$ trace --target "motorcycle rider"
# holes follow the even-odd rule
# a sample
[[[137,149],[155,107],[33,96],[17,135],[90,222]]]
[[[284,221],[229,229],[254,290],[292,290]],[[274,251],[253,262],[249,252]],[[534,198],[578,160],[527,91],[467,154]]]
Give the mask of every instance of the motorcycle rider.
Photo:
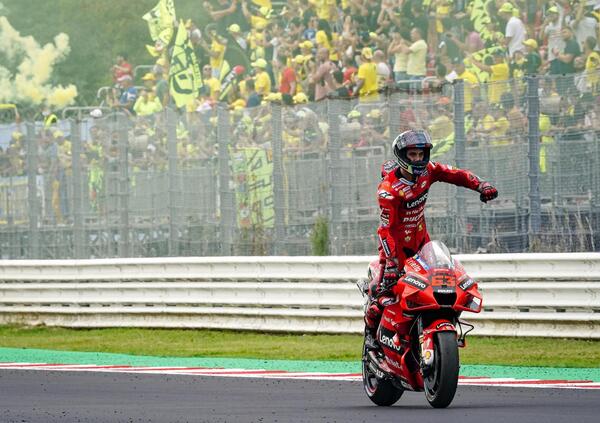
[[[369,300],[365,315],[365,345],[370,350],[380,350],[376,334],[385,305],[396,299],[386,295],[402,275],[405,260],[415,255],[430,239],[426,226],[424,215],[425,204],[431,184],[440,181],[471,189],[480,193],[480,201],[485,202],[495,199],[499,193],[490,183],[483,181],[469,170],[463,170],[429,160],[432,144],[428,133],[422,130],[408,130],[399,134],[392,143],[392,149],[396,159],[385,162],[382,166],[382,178],[377,191],[380,210],[380,225],[378,229],[380,265],[384,266],[383,278],[374,278],[369,287]]]

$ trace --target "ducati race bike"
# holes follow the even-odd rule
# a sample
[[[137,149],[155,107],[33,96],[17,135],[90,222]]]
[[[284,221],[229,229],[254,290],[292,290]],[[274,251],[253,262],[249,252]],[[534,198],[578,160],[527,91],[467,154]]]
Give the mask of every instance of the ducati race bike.
[[[372,350],[363,345],[362,374],[364,390],[371,401],[380,406],[389,406],[397,402],[405,390],[424,391],[427,401],[435,408],[446,408],[453,399],[457,387],[459,371],[458,347],[465,347],[465,337],[474,327],[458,319],[464,311],[479,313],[482,308],[482,297],[477,288],[477,284],[466,272],[463,266],[451,256],[447,247],[439,241],[430,241],[414,256],[405,261],[404,273],[393,287],[383,294],[380,302],[384,309],[377,332],[377,340],[382,350]],[[378,259],[369,264],[368,279],[359,284],[364,297],[368,297],[368,285],[375,280],[381,281],[383,268]]]

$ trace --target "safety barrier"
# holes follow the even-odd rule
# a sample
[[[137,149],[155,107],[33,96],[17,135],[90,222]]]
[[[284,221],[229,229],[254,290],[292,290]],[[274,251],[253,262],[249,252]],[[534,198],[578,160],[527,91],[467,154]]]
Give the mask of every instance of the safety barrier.
[[[303,332],[358,333],[362,330],[362,298],[354,282],[365,277],[369,256],[342,256],[338,257],[234,257],[186,258],[25,261],[0,261],[0,323],[78,327],[156,327],[207,328]],[[464,318],[476,325],[475,333],[480,335],[600,338],[600,253],[570,253],[566,254],[497,254],[456,256],[478,282],[484,297],[484,311],[480,314],[465,313]]]

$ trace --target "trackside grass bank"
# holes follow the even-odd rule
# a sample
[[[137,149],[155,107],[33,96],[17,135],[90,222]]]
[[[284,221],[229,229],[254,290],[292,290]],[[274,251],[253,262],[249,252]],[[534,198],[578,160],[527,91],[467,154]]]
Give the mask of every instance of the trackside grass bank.
[[[307,335],[205,330],[151,329],[118,328],[104,329],[69,329],[59,328],[0,326],[0,348],[24,348],[67,351],[111,353],[145,356],[179,357],[248,358],[275,360],[308,360],[349,361],[360,360],[362,338],[357,335]],[[560,339],[469,337],[467,349],[461,350],[461,364],[587,368],[600,366],[600,341]]]

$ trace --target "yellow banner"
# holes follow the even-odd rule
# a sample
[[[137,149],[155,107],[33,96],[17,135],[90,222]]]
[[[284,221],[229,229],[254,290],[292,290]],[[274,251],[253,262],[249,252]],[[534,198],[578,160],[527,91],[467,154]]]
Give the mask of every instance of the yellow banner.
[[[202,84],[202,78],[197,58],[192,44],[188,37],[188,33],[182,20],[178,28],[172,55],[169,74],[170,93],[178,108],[185,106],[194,100],[197,96]]]
[[[238,228],[249,228],[253,226],[260,226],[264,228],[274,228],[273,177],[273,165],[270,151],[260,148],[241,148],[231,154],[236,197]]]
[[[153,41],[158,41],[162,42],[164,46],[168,45],[171,40],[173,33],[173,24],[176,18],[175,15],[175,9],[173,0],[160,0],[154,8],[143,16],[142,18],[147,21],[149,29],[150,35]]]

